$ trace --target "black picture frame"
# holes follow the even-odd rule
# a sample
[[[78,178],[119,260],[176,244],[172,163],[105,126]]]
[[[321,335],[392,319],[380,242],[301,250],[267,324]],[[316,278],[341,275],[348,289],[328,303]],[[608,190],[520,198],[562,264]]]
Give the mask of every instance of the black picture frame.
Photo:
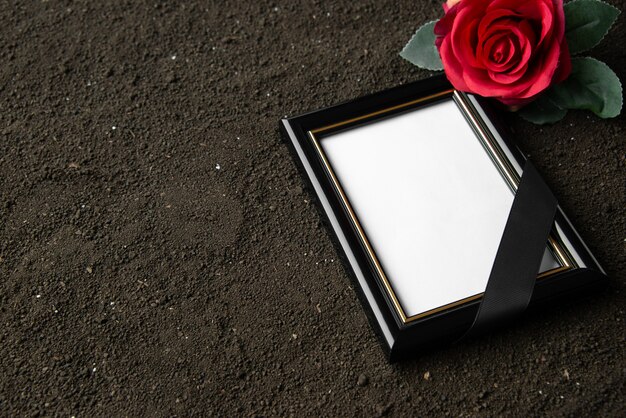
[[[437,76],[356,99],[342,104],[281,120],[280,129],[313,193],[334,239],[342,260],[349,271],[371,324],[379,336],[390,361],[414,355],[419,351],[455,341],[470,327],[477,313],[481,295],[410,318],[404,315],[364,235],[336,178],[317,141],[318,136],[377,122],[452,97],[476,134],[483,139],[485,148],[503,169],[503,176],[514,191],[520,174],[513,166],[523,167],[526,158],[508,137],[508,132],[498,119],[497,112],[483,99],[454,91],[444,76]],[[557,299],[573,297],[577,293],[584,293],[605,283],[606,275],[560,208],[558,208],[555,220],[558,230],[554,235],[554,247],[565,266],[542,276],[536,283],[528,309],[551,303]]]

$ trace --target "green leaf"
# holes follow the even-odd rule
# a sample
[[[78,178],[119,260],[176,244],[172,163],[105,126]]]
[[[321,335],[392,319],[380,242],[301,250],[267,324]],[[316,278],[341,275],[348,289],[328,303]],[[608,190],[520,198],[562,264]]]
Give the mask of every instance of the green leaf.
[[[517,112],[524,119],[535,124],[541,125],[554,123],[562,119],[567,114],[567,110],[561,108],[556,105],[544,94]]]
[[[400,53],[400,56],[407,60],[418,67],[430,70],[443,70],[443,65],[437,49],[435,45],[435,40],[434,27],[437,21],[432,21],[421,26]]]
[[[572,73],[565,81],[552,87],[547,93],[550,100],[558,106],[564,109],[589,109],[601,118],[611,118],[620,114],[623,102],[622,93],[622,88],[619,78],[605,63],[589,57],[572,59]]]
[[[590,49],[598,44],[604,37],[620,13],[619,9],[601,1],[597,0],[574,0],[564,4],[564,9],[566,25],[565,36],[571,54],[579,53]]]

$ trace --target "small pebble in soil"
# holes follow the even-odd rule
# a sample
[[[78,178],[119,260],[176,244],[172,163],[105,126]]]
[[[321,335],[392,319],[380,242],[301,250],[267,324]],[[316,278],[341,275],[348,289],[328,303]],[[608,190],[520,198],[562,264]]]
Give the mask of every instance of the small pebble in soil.
[[[216,170],[220,170],[221,168],[220,164],[216,164],[215,168]]]
[[[379,417],[380,416],[385,416],[390,412],[391,408],[391,404],[387,405],[377,405],[376,407],[376,411]]]
[[[366,386],[369,382],[369,380],[367,376],[363,374],[360,374],[358,377],[357,381],[357,385],[361,387],[362,387]]]
[[[426,380],[430,380],[431,376],[430,372],[428,371],[424,373],[423,378]]]

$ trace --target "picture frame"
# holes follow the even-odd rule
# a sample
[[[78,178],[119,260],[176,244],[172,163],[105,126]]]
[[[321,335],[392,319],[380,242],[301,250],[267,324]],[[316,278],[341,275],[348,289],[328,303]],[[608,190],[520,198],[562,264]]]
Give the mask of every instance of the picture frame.
[[[314,193],[371,321],[391,361],[415,354],[419,350],[455,341],[469,329],[476,315],[526,159],[521,151],[511,142],[496,113],[483,99],[454,90],[443,76],[438,76],[281,121],[281,130]],[[533,308],[552,300],[600,285],[605,281],[604,272],[562,211],[558,209],[529,307]]]

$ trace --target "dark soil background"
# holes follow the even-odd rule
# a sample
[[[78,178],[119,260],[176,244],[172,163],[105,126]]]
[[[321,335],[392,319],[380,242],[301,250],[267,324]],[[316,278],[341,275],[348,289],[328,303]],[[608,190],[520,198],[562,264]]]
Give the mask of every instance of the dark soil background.
[[[397,54],[419,25],[441,15],[440,1],[286,2],[45,1],[1,1],[0,14],[0,405],[1,415],[118,416],[224,415],[229,416],[511,415],[624,416],[626,371],[624,346],[625,268],[625,116],[605,121],[585,112],[572,112],[558,125],[541,128],[506,114],[520,146],[528,152],[556,191],[564,208],[612,279],[608,289],[587,299],[529,316],[506,331],[424,355],[406,363],[388,364],[295,164],[276,127],[279,119],[429,76],[401,59]],[[594,54],[626,80],[625,21],[624,16]]]

